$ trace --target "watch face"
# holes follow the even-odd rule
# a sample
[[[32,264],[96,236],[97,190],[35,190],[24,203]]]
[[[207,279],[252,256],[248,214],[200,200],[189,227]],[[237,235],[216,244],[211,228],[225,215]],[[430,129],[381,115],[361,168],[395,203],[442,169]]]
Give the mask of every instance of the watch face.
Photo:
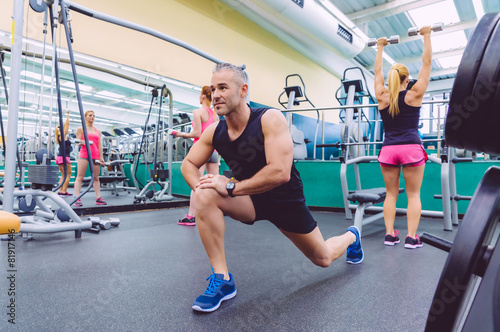
[[[227,191],[228,190],[230,190],[234,189],[235,185],[235,183],[233,182],[228,182],[226,186]]]

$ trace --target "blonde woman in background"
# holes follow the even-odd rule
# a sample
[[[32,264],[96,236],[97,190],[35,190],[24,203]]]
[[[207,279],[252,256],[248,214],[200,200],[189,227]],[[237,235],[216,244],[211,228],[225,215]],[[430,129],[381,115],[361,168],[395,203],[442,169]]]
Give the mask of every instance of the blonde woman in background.
[[[387,38],[381,38],[377,40],[377,51],[375,63],[375,93],[383,123],[385,134],[383,146],[378,157],[387,192],[383,207],[386,230],[384,245],[392,246],[400,242],[399,231],[394,229],[394,224],[396,213],[396,203],[399,192],[400,174],[402,168],[406,186],[406,192],[408,200],[407,215],[408,233],[405,240],[405,248],[412,249],[422,247],[422,242],[416,234],[421,216],[421,205],[420,192],[427,156],[418,132],[418,128],[422,101],[430,80],[432,53],[430,36],[432,27],[424,27],[419,29],[424,41],[422,64],[417,81],[410,90],[407,90],[409,79],[409,71],[403,64],[393,64],[388,74],[388,90],[384,84],[384,76],[382,72],[383,58],[383,49],[387,44]]]
[[[67,164],[67,174],[66,178],[64,182],[61,186],[58,191],[58,195],[63,196],[72,196],[67,191],[70,181],[72,168],[69,156],[72,151],[72,147],[71,143],[67,138],[69,130],[69,116],[70,112],[69,109],[66,113],[66,118],[65,122],[63,126],[63,131],[61,134],[60,126],[57,126],[55,130],[55,141],[58,146],[62,141],[65,146],[65,152]],[[64,174],[64,168],[62,150],[60,146],[55,162],[59,167],[60,172],[61,176],[59,183],[63,180]]]

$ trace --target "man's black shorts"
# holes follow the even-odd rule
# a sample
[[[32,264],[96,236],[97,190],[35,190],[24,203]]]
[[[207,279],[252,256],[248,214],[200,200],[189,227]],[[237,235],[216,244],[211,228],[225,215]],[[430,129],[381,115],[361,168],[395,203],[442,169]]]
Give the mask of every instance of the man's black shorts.
[[[256,213],[255,221],[262,220],[268,220],[280,229],[290,232],[304,234],[310,233],[317,225],[308,208],[305,203],[305,200],[285,201],[287,202],[275,201],[255,195],[251,195],[251,197]]]

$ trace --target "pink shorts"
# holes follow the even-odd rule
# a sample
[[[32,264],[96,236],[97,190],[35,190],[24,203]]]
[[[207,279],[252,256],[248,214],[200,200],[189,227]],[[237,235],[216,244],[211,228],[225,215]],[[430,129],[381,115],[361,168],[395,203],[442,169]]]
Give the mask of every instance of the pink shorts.
[[[408,144],[404,145],[393,145],[383,146],[379,154],[378,159],[379,163],[383,166],[389,167],[392,166],[403,166],[414,167],[422,165],[428,160],[427,154],[423,146],[419,144]]]
[[[62,164],[63,164],[63,157],[61,156],[57,156],[55,160],[55,162],[57,165]],[[69,165],[70,163],[70,158],[68,157],[66,157],[66,160]]]

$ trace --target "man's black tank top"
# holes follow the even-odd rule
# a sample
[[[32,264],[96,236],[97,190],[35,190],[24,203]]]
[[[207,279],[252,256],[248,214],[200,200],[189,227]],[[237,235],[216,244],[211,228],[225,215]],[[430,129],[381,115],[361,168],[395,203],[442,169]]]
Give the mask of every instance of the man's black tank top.
[[[225,119],[221,119],[214,132],[212,146],[217,150],[231,170],[234,178],[240,181],[251,178],[267,164],[264,148],[264,136],[262,131],[261,116],[270,108],[251,108],[250,116],[246,127],[240,136],[231,142],[228,135],[228,128]],[[290,181],[267,192],[256,195],[272,200],[279,201],[305,201],[302,182],[298,171],[292,162]]]

